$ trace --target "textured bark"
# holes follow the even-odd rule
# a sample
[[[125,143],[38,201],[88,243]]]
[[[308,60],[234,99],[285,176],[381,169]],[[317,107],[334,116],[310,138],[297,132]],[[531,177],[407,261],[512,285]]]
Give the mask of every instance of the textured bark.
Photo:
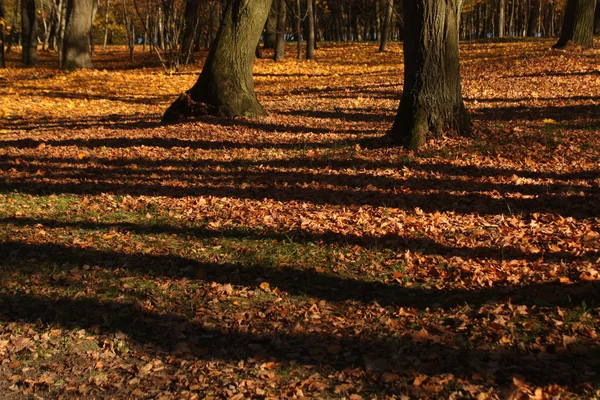
[[[256,98],[254,91],[252,72],[256,47],[270,9],[272,0],[231,0],[225,8],[221,24],[202,71],[195,85],[172,104],[165,112],[162,119],[164,123],[178,122],[188,117],[203,113],[207,113],[229,117],[247,115],[264,115],[265,111]]]
[[[396,118],[390,134],[395,143],[411,148],[416,148],[425,142],[430,134],[438,135],[448,128],[463,133],[467,133],[470,123],[462,99],[458,50],[459,34],[458,29],[462,0],[404,0],[405,25],[404,50],[405,69],[404,78],[404,90]]]
[[[67,0],[66,4],[65,27],[61,67],[68,70],[80,68],[92,68],[92,65],[89,40],[91,27],[91,17],[93,5],[93,0]]]
[[[264,32],[263,47],[270,49],[275,49],[276,44],[277,28],[277,4],[273,3],[268,17],[265,26]]]
[[[594,21],[594,34],[596,35],[600,35],[600,0],[597,0],[595,8]]]
[[[286,21],[286,4],[285,0],[277,0],[277,24],[276,31],[277,29],[276,46],[274,56],[274,61],[279,61],[284,59],[285,51],[285,43]]]
[[[307,15],[306,19],[307,23],[307,35],[306,58],[309,60],[313,60],[315,57],[314,50],[315,52],[315,25],[313,7],[313,0],[307,0]]]
[[[596,0],[568,0],[560,36],[559,41],[552,47],[557,48],[564,48],[572,41],[576,45],[586,48],[593,46],[594,20],[594,13]]]
[[[383,23],[382,31],[380,40],[380,44],[379,51],[382,52],[386,51],[390,28],[393,10],[393,0],[387,0],[386,11]]]
[[[296,19],[297,53],[297,58],[298,60],[302,60],[303,56],[302,51],[302,44],[303,40],[302,35],[302,30],[301,7],[301,0],[296,0],[296,7],[297,5],[296,14]]]
[[[22,45],[22,63],[25,65],[32,66],[37,64],[37,24],[35,0],[22,0],[21,5]]]
[[[0,68],[4,68],[6,67],[5,62],[5,52],[4,48],[5,34],[5,29],[6,23],[5,25],[4,5],[4,1],[0,0]]]

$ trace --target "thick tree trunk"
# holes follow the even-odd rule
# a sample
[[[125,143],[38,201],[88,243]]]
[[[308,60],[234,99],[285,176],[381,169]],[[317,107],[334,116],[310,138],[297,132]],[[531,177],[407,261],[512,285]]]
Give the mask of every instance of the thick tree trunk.
[[[164,123],[178,122],[187,117],[207,113],[229,117],[247,115],[264,115],[265,111],[256,98],[254,91],[252,74],[256,47],[270,9],[272,0],[231,0],[227,4],[215,41],[211,48],[203,69],[196,84],[173,103],[165,112],[162,119]]]
[[[266,22],[264,32],[263,47],[270,49],[275,49],[276,45],[277,29],[277,4],[273,2],[273,4]]]
[[[381,33],[379,51],[382,52],[386,51],[389,34],[389,30],[390,28],[393,10],[393,0],[387,0],[386,11],[383,23],[382,31]]]
[[[91,17],[93,5],[93,0],[67,0],[66,4],[65,27],[61,67],[68,70],[80,68],[92,68],[89,39],[91,26]]]
[[[571,41],[575,44],[583,47],[588,48],[593,46],[594,20],[594,12],[596,0],[568,0],[566,6],[564,19],[559,40],[553,47],[556,48],[564,48]]]
[[[22,63],[25,65],[32,66],[37,63],[37,24],[35,0],[22,0],[21,4],[22,40]]]
[[[405,26],[404,57],[405,61],[404,90],[396,118],[390,134],[395,143],[415,149],[425,142],[429,134],[440,135],[445,129],[452,129],[462,133],[468,131],[470,123],[462,99],[458,50],[459,36],[458,29],[462,0],[404,0]]]
[[[307,0],[307,15],[306,19],[307,25],[307,35],[306,58],[308,60],[315,60],[315,30],[313,6],[313,0]]]
[[[184,21],[185,25],[183,35],[179,63],[185,65],[193,62],[193,45],[197,27],[200,9],[198,0],[187,0],[185,4],[184,15]]]
[[[538,29],[538,25],[540,16],[540,0],[531,0],[529,8],[529,17],[527,31],[527,36],[531,37],[535,37],[537,33]]]
[[[285,0],[277,0],[277,24],[276,29],[277,33],[276,40],[276,46],[274,56],[274,61],[279,61],[284,59],[285,49],[285,43],[286,21],[286,4]]]
[[[6,67],[5,62],[5,52],[4,48],[5,34],[5,27],[6,27],[4,11],[4,0],[0,0],[0,68],[4,68]]]

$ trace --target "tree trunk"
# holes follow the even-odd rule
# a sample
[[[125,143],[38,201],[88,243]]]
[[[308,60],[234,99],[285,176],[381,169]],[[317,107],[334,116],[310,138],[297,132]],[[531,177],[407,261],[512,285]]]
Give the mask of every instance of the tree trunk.
[[[498,13],[498,37],[502,38],[505,34],[504,29],[505,31],[505,0],[499,0]]]
[[[263,44],[263,48],[275,49],[276,45],[277,29],[277,5],[278,4],[274,3],[271,9],[265,25]]]
[[[274,61],[279,61],[284,59],[285,47],[286,17],[286,4],[285,0],[278,0],[277,7],[277,21],[276,32],[277,30],[276,43],[274,57]]]
[[[187,0],[185,4],[184,15],[184,21],[185,25],[183,35],[179,64],[186,65],[193,62],[193,44],[197,27],[200,9],[198,0]]]
[[[389,34],[389,30],[390,28],[393,10],[393,0],[387,0],[386,11],[381,34],[379,51],[382,52],[386,51]]]
[[[598,0],[596,4],[595,10],[594,23],[594,34],[596,35],[600,35],[600,0]]]
[[[105,12],[104,25],[105,25],[104,29],[104,33],[102,51],[105,51],[107,43],[109,26],[109,12],[110,0],[106,0],[105,8],[106,6]]]
[[[37,28],[36,7],[35,0],[22,0],[21,4],[22,40],[22,63],[25,65],[32,66],[37,63]]]
[[[396,118],[390,134],[395,143],[414,149],[425,142],[430,132],[439,136],[445,129],[452,129],[464,134],[468,131],[470,123],[462,99],[458,49],[459,37],[458,29],[462,0],[404,0],[405,25],[404,50],[405,69],[404,78],[404,90]]]
[[[529,16],[527,32],[527,36],[531,37],[535,37],[537,33],[538,29],[538,25],[540,16],[540,0],[531,0],[529,10]]]
[[[6,67],[5,62],[5,55],[4,44],[5,32],[4,34],[6,23],[5,25],[4,4],[4,0],[0,0],[0,68],[4,68]]]
[[[89,39],[91,26],[91,17],[93,5],[93,0],[67,0],[66,4],[65,27],[61,67],[68,70],[80,68],[92,68]]]
[[[302,30],[301,7],[301,0],[297,0],[296,3],[297,7],[296,12],[296,24],[297,46],[297,58],[298,60],[302,60],[303,56],[302,51],[302,40],[303,42],[302,34]]]
[[[162,119],[162,123],[170,123],[182,121],[186,117],[207,113],[229,117],[248,115],[264,115],[265,111],[256,98],[254,91],[252,74],[256,47],[270,9],[272,0],[230,0],[226,6],[216,39],[211,48],[203,69],[195,85],[175,101],[165,112]]]
[[[315,53],[314,55],[315,48],[315,30],[314,19],[313,4],[313,0],[307,0],[307,19],[306,17],[307,25],[307,35],[306,58],[308,60],[315,60]]]
[[[594,20],[594,12],[596,0],[568,0],[560,36],[558,41],[552,48],[564,48],[571,41],[575,44],[583,47],[588,48],[593,46]]]

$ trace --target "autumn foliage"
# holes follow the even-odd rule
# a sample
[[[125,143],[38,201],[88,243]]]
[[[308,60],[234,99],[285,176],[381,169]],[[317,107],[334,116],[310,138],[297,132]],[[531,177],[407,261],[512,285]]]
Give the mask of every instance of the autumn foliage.
[[[19,68],[16,53],[9,53],[9,68],[0,72],[0,396],[107,398],[407,398],[549,399],[599,397],[600,255],[599,50],[568,52],[551,51],[552,40],[461,44],[464,101],[474,123],[469,137],[446,136],[414,152],[391,146],[385,136],[393,121],[402,91],[402,51],[396,42],[381,54],[373,44],[320,45],[317,62],[256,60],[255,92],[269,113],[268,117],[227,119],[205,116],[184,124],[163,126],[158,123],[165,108],[198,78],[196,73],[166,75],[149,57],[130,62],[125,48],[112,48],[93,59],[97,70],[67,73],[56,68],[54,57],[40,52],[40,68]]]

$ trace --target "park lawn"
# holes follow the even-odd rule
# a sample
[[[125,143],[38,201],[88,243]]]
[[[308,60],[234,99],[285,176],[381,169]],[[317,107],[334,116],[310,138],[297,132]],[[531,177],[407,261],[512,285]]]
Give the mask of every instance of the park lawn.
[[[200,64],[169,76],[144,52],[132,63],[123,47],[94,55],[95,70],[66,73],[55,68],[55,54],[43,53],[40,68],[27,69],[17,66],[18,54],[9,54],[9,69],[0,70],[0,398],[347,398],[561,398],[600,397],[600,140],[600,51],[552,52],[550,40],[462,44],[463,95],[474,126],[469,137],[444,136],[431,141],[417,152],[391,147],[384,136],[392,124],[402,89],[402,53],[400,45],[391,43],[389,52],[378,54],[376,44],[321,44],[316,62],[294,61],[292,46],[284,63],[257,59],[254,79],[259,100],[269,111],[268,117],[227,119],[207,117],[177,125],[160,126],[160,115],[178,94],[194,84]]]

